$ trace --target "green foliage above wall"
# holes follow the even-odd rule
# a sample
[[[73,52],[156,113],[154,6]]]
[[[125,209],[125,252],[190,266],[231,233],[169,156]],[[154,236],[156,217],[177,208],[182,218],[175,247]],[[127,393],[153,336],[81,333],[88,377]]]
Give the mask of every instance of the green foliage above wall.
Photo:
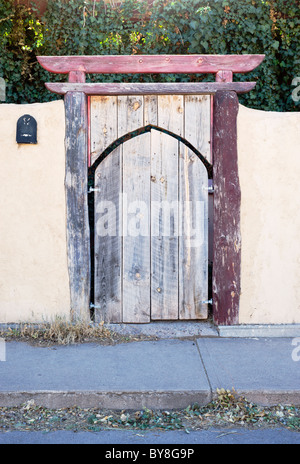
[[[50,75],[37,64],[36,55],[42,55],[144,54],[184,54],[188,53],[211,54],[265,54],[266,58],[262,65],[251,73],[243,75],[235,75],[235,80],[254,80],[258,82],[256,89],[249,94],[240,97],[240,102],[252,108],[277,111],[299,111],[300,105],[292,95],[294,78],[300,76],[300,0],[153,0],[152,7],[147,0],[124,0],[120,3],[112,0],[108,3],[91,0],[49,0],[47,9],[43,17],[39,19],[35,10],[22,6],[14,6],[13,0],[0,0],[0,74],[7,82],[7,102],[17,103],[49,101],[58,97],[48,92],[43,85],[47,81],[66,80],[66,76]],[[158,76],[90,75],[88,81],[187,81],[212,80],[215,76],[162,75]]]

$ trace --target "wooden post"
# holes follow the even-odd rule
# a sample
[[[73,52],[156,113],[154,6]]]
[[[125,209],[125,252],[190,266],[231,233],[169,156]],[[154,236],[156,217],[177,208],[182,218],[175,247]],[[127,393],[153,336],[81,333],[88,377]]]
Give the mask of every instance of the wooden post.
[[[72,320],[89,321],[90,285],[90,242],[87,193],[87,152],[88,148],[87,141],[88,118],[87,111],[87,103],[85,94],[81,92],[68,92],[65,97],[66,136],[65,140],[66,156],[66,175],[65,179],[67,214],[67,239],[71,305],[71,314]]]
[[[237,146],[237,126],[238,98],[236,92],[224,91],[217,91],[214,98],[213,119],[213,136],[214,158],[213,174],[214,178],[214,254],[213,263],[213,312],[214,322],[219,325],[226,325],[239,324],[240,273],[241,249],[240,222],[240,189],[238,171]]]

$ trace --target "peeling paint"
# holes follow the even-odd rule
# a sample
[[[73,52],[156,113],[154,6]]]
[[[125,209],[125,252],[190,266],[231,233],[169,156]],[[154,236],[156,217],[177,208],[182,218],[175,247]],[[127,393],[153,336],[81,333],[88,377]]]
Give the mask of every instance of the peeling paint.
[[[223,92],[219,91],[214,98],[214,131],[213,136],[214,158],[214,182],[215,186],[214,199],[214,255],[213,278],[214,283],[213,290],[213,312],[215,322],[220,325],[238,324],[240,284],[240,255],[241,251],[240,236],[240,193],[237,158],[237,135],[236,122],[238,107],[237,95],[233,92]]]

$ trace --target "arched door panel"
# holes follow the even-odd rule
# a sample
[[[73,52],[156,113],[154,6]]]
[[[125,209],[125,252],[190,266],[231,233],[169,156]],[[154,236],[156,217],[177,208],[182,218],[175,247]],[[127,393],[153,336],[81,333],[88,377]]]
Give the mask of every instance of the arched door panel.
[[[94,300],[97,321],[136,323],[143,323],[152,320],[201,319],[207,318],[208,266],[208,211],[207,170],[195,153],[183,143],[170,135],[158,130],[151,130],[123,143],[113,150],[99,165],[95,173],[95,187],[100,190],[95,193],[95,253]]]

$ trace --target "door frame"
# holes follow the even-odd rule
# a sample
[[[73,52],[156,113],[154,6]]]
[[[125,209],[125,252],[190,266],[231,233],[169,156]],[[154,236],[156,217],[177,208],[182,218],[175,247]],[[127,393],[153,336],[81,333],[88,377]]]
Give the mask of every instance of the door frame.
[[[266,55],[130,55],[104,56],[42,56],[36,57],[43,68],[51,72],[69,74],[69,83],[46,83],[47,90],[64,96],[66,125],[65,149],[66,153],[66,172],[67,240],[71,303],[71,315],[73,320],[89,320],[91,262],[88,211],[88,186],[89,124],[88,95],[134,95],[167,94],[187,95],[208,94],[213,95],[212,134],[212,155],[214,190],[214,219],[212,296],[213,318],[215,325],[233,325],[239,323],[239,304],[241,288],[241,254],[240,209],[241,197],[238,168],[237,135],[238,94],[251,91],[257,82],[233,82],[233,73],[245,73],[257,68]],[[216,82],[187,83],[124,83],[120,84],[108,83],[85,83],[85,73],[215,73]]]

